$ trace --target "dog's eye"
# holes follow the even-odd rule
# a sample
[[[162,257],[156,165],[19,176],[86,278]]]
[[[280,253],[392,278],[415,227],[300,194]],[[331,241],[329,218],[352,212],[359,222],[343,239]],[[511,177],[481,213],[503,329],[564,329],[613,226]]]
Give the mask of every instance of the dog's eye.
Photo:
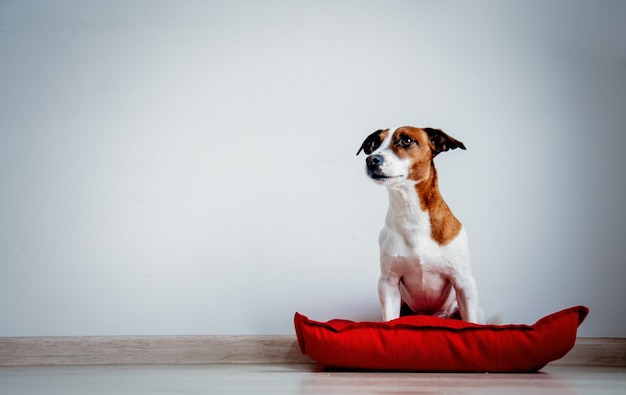
[[[357,156],[362,150],[368,155],[372,154],[375,151],[381,146],[383,139],[380,135],[385,131],[381,130],[377,130],[366,138],[361,146],[358,151]]]
[[[380,136],[376,136],[365,142],[363,148],[364,151],[368,156],[379,148],[382,142],[379,137]]]
[[[370,154],[375,151],[379,147],[381,142],[377,139],[373,139],[369,144],[369,145],[366,150],[365,150],[367,154]]]
[[[412,145],[415,144],[415,140],[412,138],[408,136],[402,136],[400,140],[398,141],[398,145],[403,148],[408,148]]]

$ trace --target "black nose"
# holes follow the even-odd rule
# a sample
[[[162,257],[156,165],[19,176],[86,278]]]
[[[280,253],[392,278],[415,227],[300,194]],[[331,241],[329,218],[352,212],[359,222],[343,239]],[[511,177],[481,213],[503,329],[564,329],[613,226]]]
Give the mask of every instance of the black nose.
[[[370,155],[366,160],[367,167],[371,169],[379,167],[383,162],[384,160],[382,156],[383,155]]]

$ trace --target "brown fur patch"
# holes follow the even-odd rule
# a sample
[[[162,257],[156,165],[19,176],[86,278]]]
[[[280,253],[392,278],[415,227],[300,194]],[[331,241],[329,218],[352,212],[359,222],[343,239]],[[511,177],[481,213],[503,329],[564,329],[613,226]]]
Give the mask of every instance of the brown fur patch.
[[[427,134],[423,129],[412,127],[403,127],[397,129],[392,137],[391,148],[399,158],[411,158],[412,163],[409,171],[408,178],[417,182],[416,189],[422,209],[428,212],[431,225],[431,238],[440,245],[445,245],[452,241],[460,232],[462,225],[459,220],[455,217],[439,192],[437,171],[433,161],[435,155],[432,144]],[[400,144],[403,138],[408,138],[416,142],[405,148]]]
[[[459,233],[462,227],[461,222],[456,218],[439,192],[436,167],[432,164],[429,178],[415,185],[415,187],[423,210],[428,211],[431,227],[431,238],[440,245],[445,245],[452,241]]]
[[[390,147],[399,158],[411,158],[412,162],[407,178],[414,181],[421,181],[428,177],[433,156],[431,143],[426,132],[422,129],[414,127],[401,127],[396,130],[392,138]],[[406,148],[401,146],[400,142],[407,137],[411,138],[415,143]]]

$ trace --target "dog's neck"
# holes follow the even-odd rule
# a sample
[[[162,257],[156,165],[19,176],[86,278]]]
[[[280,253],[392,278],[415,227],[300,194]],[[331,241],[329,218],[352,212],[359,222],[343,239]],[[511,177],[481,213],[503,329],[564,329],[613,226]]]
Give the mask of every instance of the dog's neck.
[[[387,225],[392,226],[408,234],[422,231],[430,233],[430,237],[440,245],[445,245],[455,237],[461,229],[462,225],[451,211],[441,195],[438,186],[438,178],[436,169],[433,162],[431,162],[429,171],[426,177],[419,181],[413,183],[407,182],[387,188],[389,196],[389,208],[387,216]]]

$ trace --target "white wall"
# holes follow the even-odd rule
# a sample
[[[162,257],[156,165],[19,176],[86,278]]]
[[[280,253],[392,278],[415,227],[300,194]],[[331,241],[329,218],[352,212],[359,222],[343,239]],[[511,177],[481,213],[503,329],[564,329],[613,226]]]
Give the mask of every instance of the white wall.
[[[407,124],[442,128],[469,148],[437,157],[442,193],[468,230],[482,304],[489,313],[503,313],[505,322],[532,323],[544,315],[579,303],[592,310],[579,335],[626,337],[625,290],[626,159],[626,3],[603,1],[421,1],[20,1],[0,1],[0,336],[202,334],[290,334],[295,310],[319,320],[338,318],[379,320],[376,285],[378,271],[376,239],[386,210],[386,192],[363,176],[364,156],[354,157],[364,137],[375,129]]]

